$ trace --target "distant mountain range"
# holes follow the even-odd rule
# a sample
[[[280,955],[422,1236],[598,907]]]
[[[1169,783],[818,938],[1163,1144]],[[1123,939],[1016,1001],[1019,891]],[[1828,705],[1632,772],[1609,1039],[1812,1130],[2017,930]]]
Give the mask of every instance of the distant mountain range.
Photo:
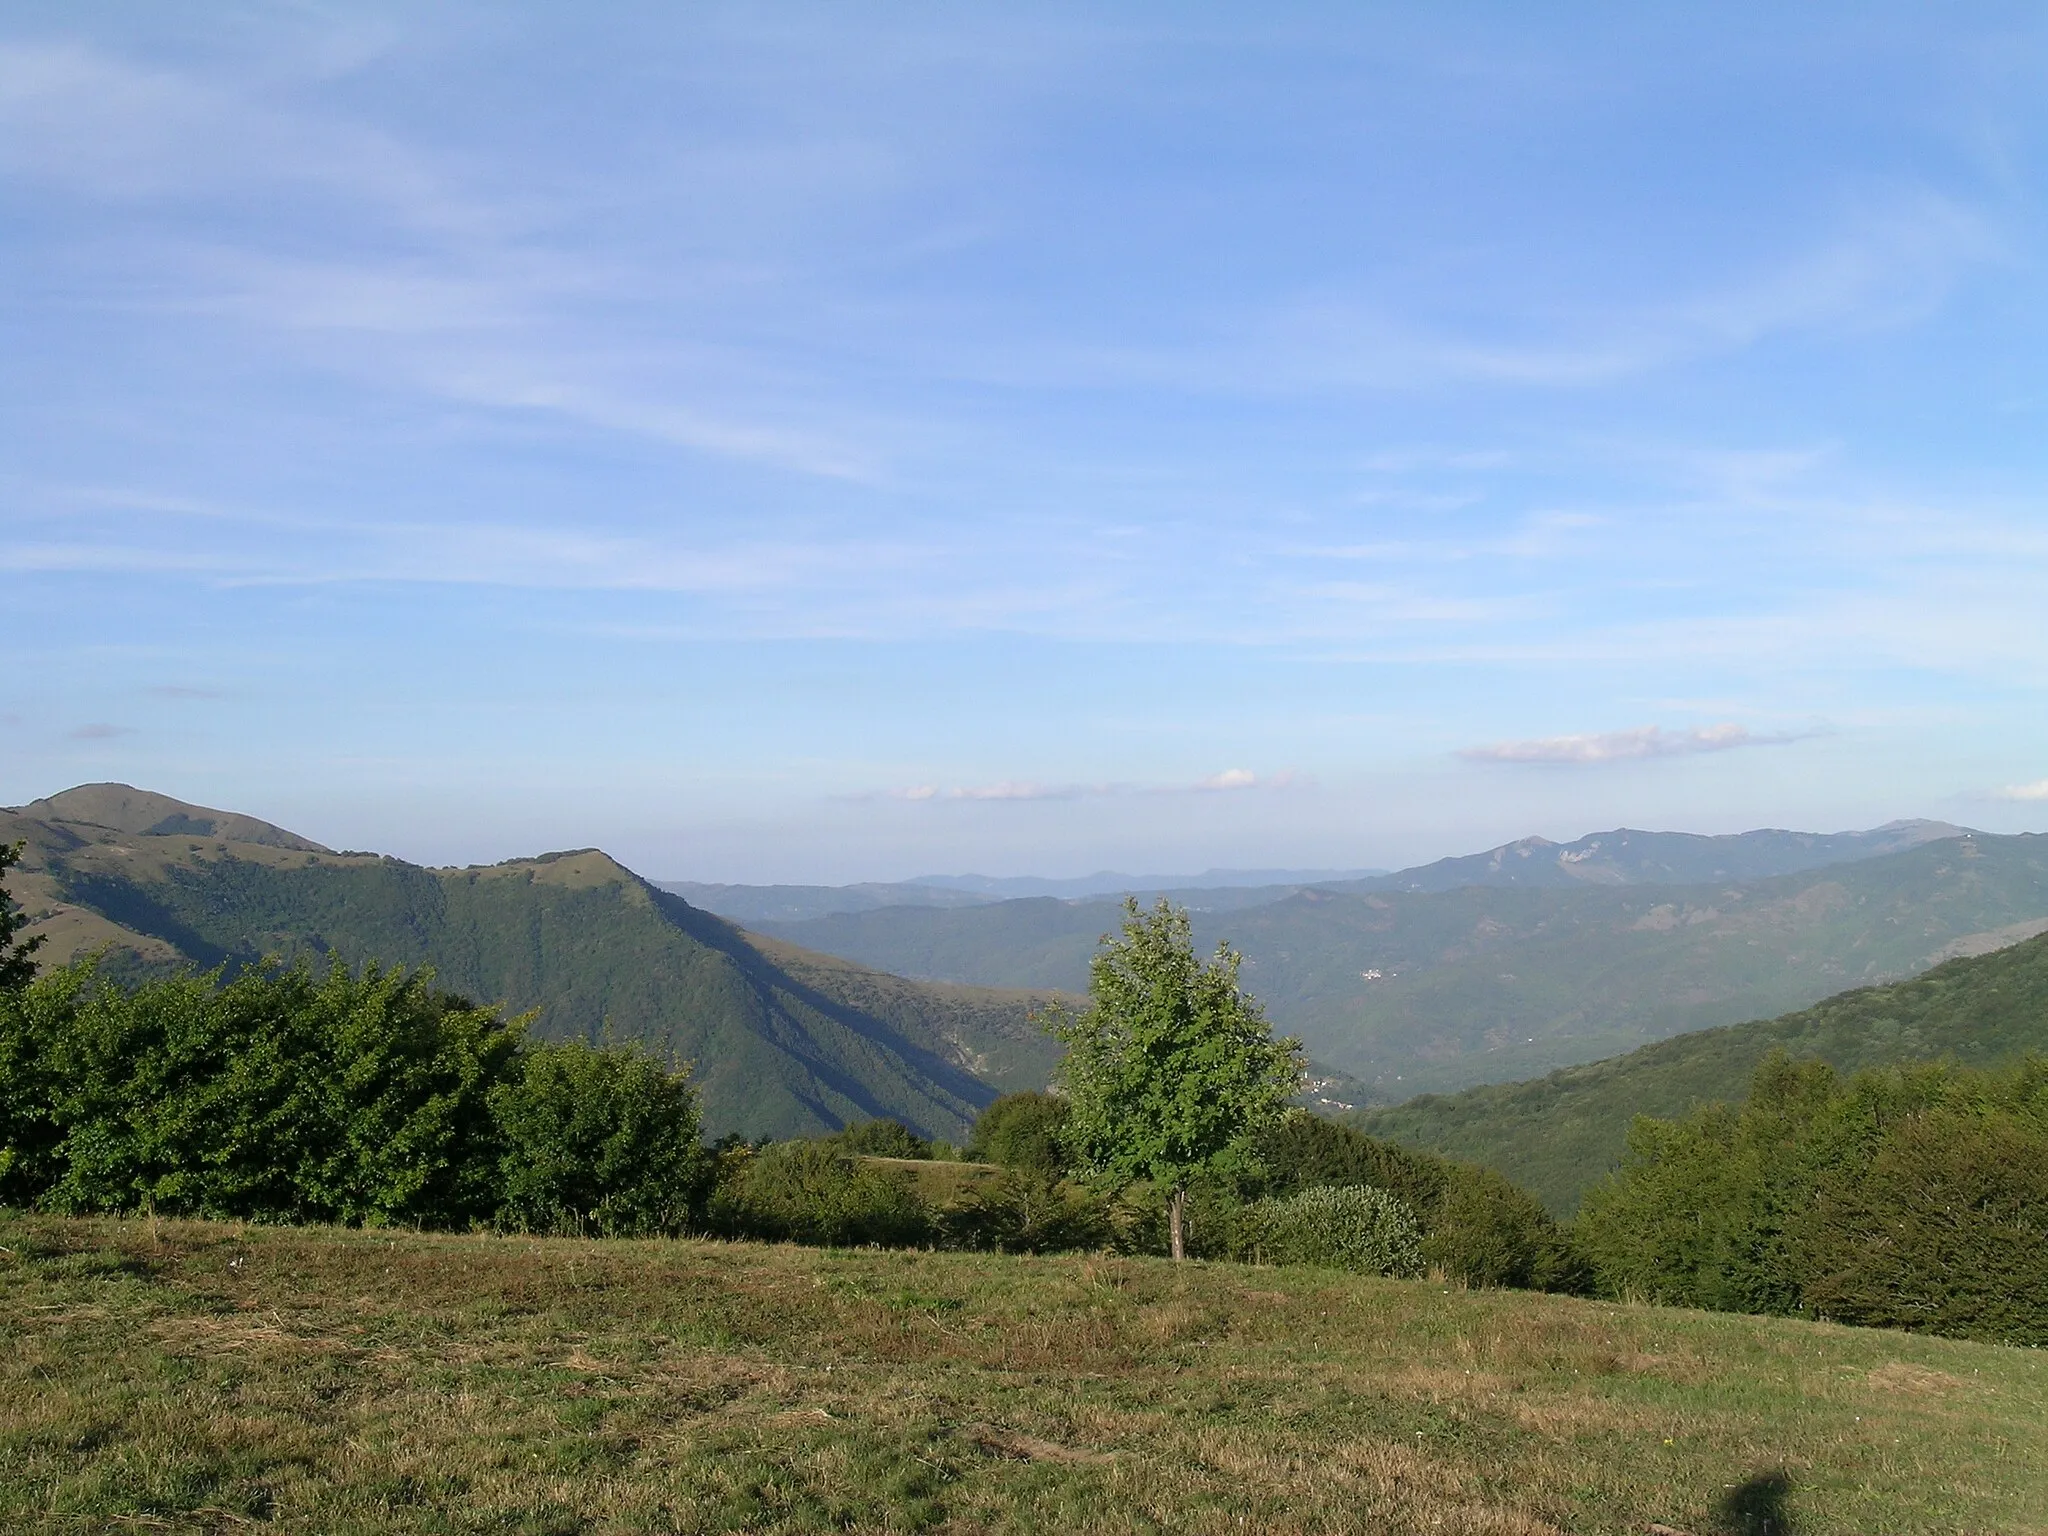
[[[374,854],[335,852],[269,823],[117,785],[92,785],[0,814],[0,841],[26,840],[30,856],[10,880],[56,959],[103,947],[117,972],[247,963],[265,954],[432,966],[450,990],[534,1013],[542,1036],[629,1039],[697,1066],[712,1129],[791,1136],[883,1114],[953,1139],[995,1093],[1044,1083],[1056,1049],[1027,1018],[1035,999],[1084,988],[1090,953],[1121,916],[1117,899],[1014,898],[920,882],[860,887],[678,887],[785,911],[858,893],[866,908],[739,926],[587,849],[468,869],[428,869]],[[1185,887],[1130,881],[1188,905],[1204,947],[1226,938],[1246,953],[1245,978],[1280,1028],[1303,1037],[1319,1076],[1312,1099],[1327,1110],[1369,1109],[1382,1132],[1493,1160],[1565,1201],[1614,1145],[1642,1084],[1664,1080],[1616,1069],[1618,1088],[1554,1111],[1537,1087],[1389,1106],[1617,1056],[1670,1037],[1802,1009],[1846,988],[1888,982],[2048,931],[2048,837],[1994,837],[1920,821],[1858,833],[1756,832],[1725,838],[1619,830],[1560,845],[1533,840],[1393,874],[1353,879]],[[1727,1091],[1721,1077],[1678,1074],[1683,1094]]]
[[[1822,838],[1773,832],[1728,839],[1673,839],[1634,833],[1603,834],[1567,848],[1626,842],[1629,857],[1609,856],[1614,878],[1510,880],[1521,859],[1467,863],[1476,881],[1442,890],[1398,890],[1390,880],[1328,888],[1180,892],[1204,946],[1226,939],[1246,953],[1246,978],[1278,1025],[1303,1037],[1313,1057],[1355,1080],[1365,1103],[1512,1079],[1621,1052],[1689,1030],[1773,1015],[1850,987],[1907,977],[1957,953],[2011,941],[2048,916],[2048,838],[1957,834],[1925,840],[1928,824]],[[760,923],[760,931],[897,974],[981,985],[1079,990],[1096,940],[1119,921],[1117,904],[1035,898],[956,909],[893,907],[791,923]],[[1682,884],[1631,884],[1637,872],[1738,868],[1748,879]],[[1639,837],[1665,847],[1634,858]],[[1808,868],[1757,878],[1790,862]]]
[[[670,1058],[696,1062],[709,1129],[784,1136],[834,1128],[851,1119],[890,1115],[932,1134],[958,1138],[998,1090],[1044,1084],[1054,1048],[1028,1019],[1029,995],[907,981],[746,932],[655,888],[595,849],[553,854],[481,868],[428,869],[383,856],[336,852],[264,822],[117,785],[95,785],[0,814],[0,842],[26,841],[28,857],[9,883],[57,959],[105,947],[118,971],[243,964],[266,954],[432,967],[449,990],[536,1014],[539,1035],[636,1041]]]
[[[1193,890],[1239,889],[1265,892],[1268,900],[1279,890],[1372,877],[1385,872],[1368,870],[1211,870],[1199,876],[1132,876],[1109,871],[1068,879],[1031,877],[927,876],[904,882],[869,882],[842,886],[717,884],[685,881],[659,881],[655,884],[697,905],[743,924],[798,921],[896,906],[955,908],[1030,897],[1081,899],[1129,893],[1146,895]]]
[[[1773,830],[1718,836],[1616,829],[1560,845],[1535,836],[1482,852],[1397,871],[1322,869],[1211,870],[1199,875],[1130,875],[1109,871],[1068,879],[955,875],[837,886],[716,884],[685,881],[654,882],[694,904],[743,924],[795,922],[899,906],[953,908],[1040,897],[1077,901],[1110,896],[1196,893],[1211,910],[1277,901],[1302,889],[1441,891],[1470,885],[1568,889],[1588,885],[1674,884],[1761,879],[1876,856],[1963,834],[1967,830],[1945,822],[1899,821],[1870,831],[1818,834]]]
[[[1965,834],[1968,829],[1938,821],[1903,820],[1868,831],[1816,834],[1772,829],[1717,836],[1618,829],[1559,845],[1534,836],[1477,854],[1452,858],[1356,882],[1353,888],[1435,893],[1467,886],[1567,889],[1590,885],[1682,885],[1760,880],[1884,855]]]
[[[1776,1018],[1678,1036],[1615,1058],[1565,1069],[1532,1081],[1486,1086],[1346,1117],[1368,1133],[1493,1166],[1539,1194],[1560,1216],[1575,1209],[1585,1189],[1617,1163],[1633,1115],[1675,1117],[1703,1103],[1740,1101],[1757,1064],[1772,1048],[1783,1047],[1797,1059],[1822,1059],[1844,1072],[1908,1061],[1948,1059],[1975,1066],[2000,1066],[2048,1049],[2048,932],[1989,954],[1952,960],[1909,981],[1840,994],[1807,1009]]]

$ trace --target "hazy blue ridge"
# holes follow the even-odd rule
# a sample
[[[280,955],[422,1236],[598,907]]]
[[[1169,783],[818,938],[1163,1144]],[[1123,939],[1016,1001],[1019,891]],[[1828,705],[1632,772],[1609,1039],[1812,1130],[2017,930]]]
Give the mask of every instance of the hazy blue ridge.
[[[1961,836],[1772,879],[1697,885],[1462,886],[1439,892],[1299,890],[1243,910],[1216,910],[1190,898],[1200,943],[1231,942],[1246,953],[1245,979],[1280,1026],[1303,1037],[1310,1051],[1384,1101],[1512,1078],[1612,1055],[1674,1034],[1798,1009],[1849,986],[1902,979],[1944,959],[1953,944],[1995,945],[1999,931],[2048,916],[2048,838]],[[956,910],[895,908],[761,927],[763,932],[897,974],[969,984],[1075,990],[1084,985],[1089,954],[1117,920],[1118,904],[1034,898]]]

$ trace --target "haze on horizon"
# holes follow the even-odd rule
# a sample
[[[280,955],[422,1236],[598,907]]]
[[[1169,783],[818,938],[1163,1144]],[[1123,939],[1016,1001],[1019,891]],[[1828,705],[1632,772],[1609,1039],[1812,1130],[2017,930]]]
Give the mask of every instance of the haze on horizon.
[[[1837,830],[1926,815],[2001,832],[2048,828],[2048,13],[2033,5],[1587,8],[1570,27],[1522,8],[838,7],[126,6],[29,2],[0,17],[0,539],[0,804],[112,779],[268,818],[326,843],[452,864],[597,843],[651,877],[749,882],[1408,865],[1537,833],[1563,841],[1601,828]]]

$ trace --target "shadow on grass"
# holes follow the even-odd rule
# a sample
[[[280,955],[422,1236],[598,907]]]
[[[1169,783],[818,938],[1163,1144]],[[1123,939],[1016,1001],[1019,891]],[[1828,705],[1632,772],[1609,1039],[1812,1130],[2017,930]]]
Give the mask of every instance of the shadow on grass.
[[[1717,1507],[1714,1530],[1726,1536],[1796,1536],[1786,1505],[1791,1486],[1790,1478],[1782,1470],[1756,1474],[1728,1491]]]

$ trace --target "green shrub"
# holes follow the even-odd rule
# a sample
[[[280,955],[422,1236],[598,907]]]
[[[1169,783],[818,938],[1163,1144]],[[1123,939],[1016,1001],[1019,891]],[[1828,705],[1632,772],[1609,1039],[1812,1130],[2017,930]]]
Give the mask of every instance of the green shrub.
[[[941,1229],[945,1246],[1011,1252],[1089,1251],[1109,1247],[1115,1236],[1108,1206],[1095,1194],[1038,1171],[1010,1170],[969,1193],[958,1205],[942,1214]]]
[[[933,1156],[933,1144],[898,1121],[891,1119],[871,1119],[849,1125],[829,1139],[848,1154],[929,1161]]]
[[[499,1137],[487,1103],[491,1087],[514,1069],[520,1037],[491,1010],[476,1010],[433,991],[427,975],[370,969],[357,979],[338,966],[317,982],[305,969],[256,968],[225,985],[218,974],[148,982],[132,989],[101,982],[89,962],[53,971],[0,1007],[0,1099],[18,1107],[7,1119],[9,1196],[65,1211],[155,1209],[223,1217],[460,1225],[491,1213]]]
[[[1928,1331],[2016,1344],[2048,1346],[2048,1117],[2028,1114],[2024,1089],[2012,1103],[1942,1104],[1906,1115],[1889,1127],[1868,1165],[1832,1169],[1820,1180],[1811,1205],[1790,1226],[1791,1245],[1799,1257],[1804,1308],[1837,1322]]]
[[[1569,1238],[1534,1196],[1495,1172],[1385,1142],[1327,1118],[1297,1110],[1263,1137],[1259,1153],[1266,1167],[1265,1194],[1284,1195],[1320,1187],[1368,1187],[1386,1192],[1409,1208],[1422,1235],[1425,1264],[1466,1285],[1581,1290],[1588,1284],[1585,1269]]]
[[[1045,1092],[1021,1092],[1002,1096],[992,1102],[977,1118],[964,1154],[968,1160],[993,1163],[1055,1179],[1071,1172],[1071,1158],[1062,1138],[1071,1114],[1071,1104],[1063,1097]]]
[[[931,1240],[937,1232],[934,1216],[916,1192],[907,1173],[865,1165],[827,1141],[797,1141],[771,1145],[762,1151],[731,1156],[712,1202],[711,1218],[714,1229],[733,1236],[836,1246],[916,1246]]]
[[[697,1097],[685,1074],[673,1073],[640,1051],[572,1044],[531,1048],[516,1079],[494,1089],[491,1103],[505,1143],[500,1165],[501,1223],[528,1231],[622,1235],[676,1233],[700,1224],[716,1163],[700,1142]]]
[[[1423,1271],[1422,1234],[1408,1205],[1382,1190],[1363,1186],[1314,1186],[1288,1196],[1264,1198],[1246,1205],[1236,1215],[1232,1237],[1236,1258],[1280,1265],[1311,1265],[1374,1275],[1415,1276]]]

